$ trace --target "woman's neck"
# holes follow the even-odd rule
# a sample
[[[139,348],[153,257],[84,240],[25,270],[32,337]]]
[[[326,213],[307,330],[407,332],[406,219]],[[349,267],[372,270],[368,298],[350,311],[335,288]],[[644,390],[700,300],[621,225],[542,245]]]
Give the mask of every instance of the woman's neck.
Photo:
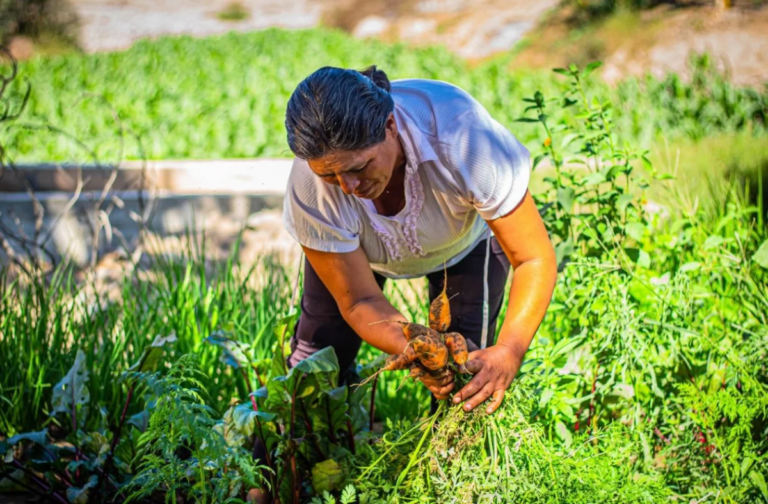
[[[400,212],[405,206],[405,187],[406,159],[402,145],[398,137],[398,154],[392,176],[383,193],[377,198],[372,200],[378,214],[389,217],[393,216]]]

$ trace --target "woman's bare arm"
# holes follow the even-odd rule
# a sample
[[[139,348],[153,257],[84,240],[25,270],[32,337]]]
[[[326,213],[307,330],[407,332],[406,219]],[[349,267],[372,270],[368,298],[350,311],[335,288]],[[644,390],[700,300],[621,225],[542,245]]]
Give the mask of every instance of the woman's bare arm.
[[[360,248],[350,253],[342,253],[322,252],[304,247],[304,251],[313,268],[334,298],[344,319],[361,338],[373,346],[389,354],[401,353],[405,348],[407,343],[403,335],[401,326],[397,324],[383,324],[370,325],[371,323],[386,320],[406,321],[405,317],[389,303],[378,286],[364,251]]]
[[[392,306],[383,294],[374,277],[367,258],[363,250],[359,248],[351,253],[333,253],[316,251],[305,247],[304,251],[313,268],[334,298],[344,319],[361,338],[373,346],[389,354],[403,353],[407,345],[401,326],[393,323],[369,324],[385,320],[408,321],[405,317]],[[449,374],[443,378],[435,379],[425,375],[419,380],[440,400],[445,399],[454,386],[453,374]]]

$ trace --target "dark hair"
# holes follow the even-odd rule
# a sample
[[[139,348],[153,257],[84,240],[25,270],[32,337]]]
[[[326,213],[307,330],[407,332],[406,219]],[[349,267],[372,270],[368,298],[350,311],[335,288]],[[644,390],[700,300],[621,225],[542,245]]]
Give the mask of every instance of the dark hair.
[[[389,92],[391,88],[387,75],[374,65],[362,71],[331,67],[320,68],[302,81],[294,91],[288,102],[285,123],[289,148],[300,159],[316,159],[338,150],[350,151],[365,149],[385,140],[385,123],[394,106],[394,102]]]

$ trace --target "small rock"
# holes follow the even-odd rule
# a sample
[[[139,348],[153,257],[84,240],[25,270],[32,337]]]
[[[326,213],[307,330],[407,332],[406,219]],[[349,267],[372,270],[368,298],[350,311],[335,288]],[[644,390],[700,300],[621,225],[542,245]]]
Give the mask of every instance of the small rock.
[[[433,19],[416,18],[406,19],[400,22],[398,28],[399,37],[406,40],[418,38],[426,34],[430,34],[436,32],[437,28],[437,21]]]
[[[366,17],[357,24],[353,31],[353,36],[360,38],[364,38],[382,35],[385,32],[389,29],[390,25],[389,21],[379,16],[374,15]]]
[[[23,36],[15,36],[9,41],[8,48],[13,58],[19,61],[30,59],[33,56],[35,48],[33,41],[29,37]]]
[[[268,493],[264,490],[257,488],[249,490],[246,498],[246,502],[256,504],[269,504],[271,501]]]

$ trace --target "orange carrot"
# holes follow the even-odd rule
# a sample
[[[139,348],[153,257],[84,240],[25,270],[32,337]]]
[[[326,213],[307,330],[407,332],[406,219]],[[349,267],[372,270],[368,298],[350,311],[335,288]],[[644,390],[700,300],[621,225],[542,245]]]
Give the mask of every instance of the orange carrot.
[[[417,358],[417,353],[413,347],[410,344],[403,353],[392,355],[388,357],[382,370],[389,371],[408,369],[411,363],[413,363]]]
[[[442,333],[448,330],[451,320],[449,301],[446,293],[447,283],[447,270],[445,270],[445,274],[444,287],[442,293],[434,299],[430,305],[429,314],[429,322],[430,328]]]
[[[418,379],[422,377],[426,373],[425,370],[417,365],[412,365],[411,369],[410,370],[410,377],[414,379]]]
[[[416,352],[421,363],[429,370],[437,370],[445,367],[448,362],[448,349],[438,334],[431,331],[436,335],[430,334],[422,335],[412,340],[411,344]]]
[[[465,365],[468,359],[468,352],[467,343],[464,337],[460,334],[456,332],[452,332],[444,335],[444,341],[454,361],[457,365],[462,373],[466,372]]]
[[[403,333],[407,341],[410,341],[414,338],[424,334],[428,333],[430,329],[424,326],[417,324],[402,321],[394,320],[384,320],[370,323],[368,325],[373,325],[388,322],[400,324],[403,328]]]

